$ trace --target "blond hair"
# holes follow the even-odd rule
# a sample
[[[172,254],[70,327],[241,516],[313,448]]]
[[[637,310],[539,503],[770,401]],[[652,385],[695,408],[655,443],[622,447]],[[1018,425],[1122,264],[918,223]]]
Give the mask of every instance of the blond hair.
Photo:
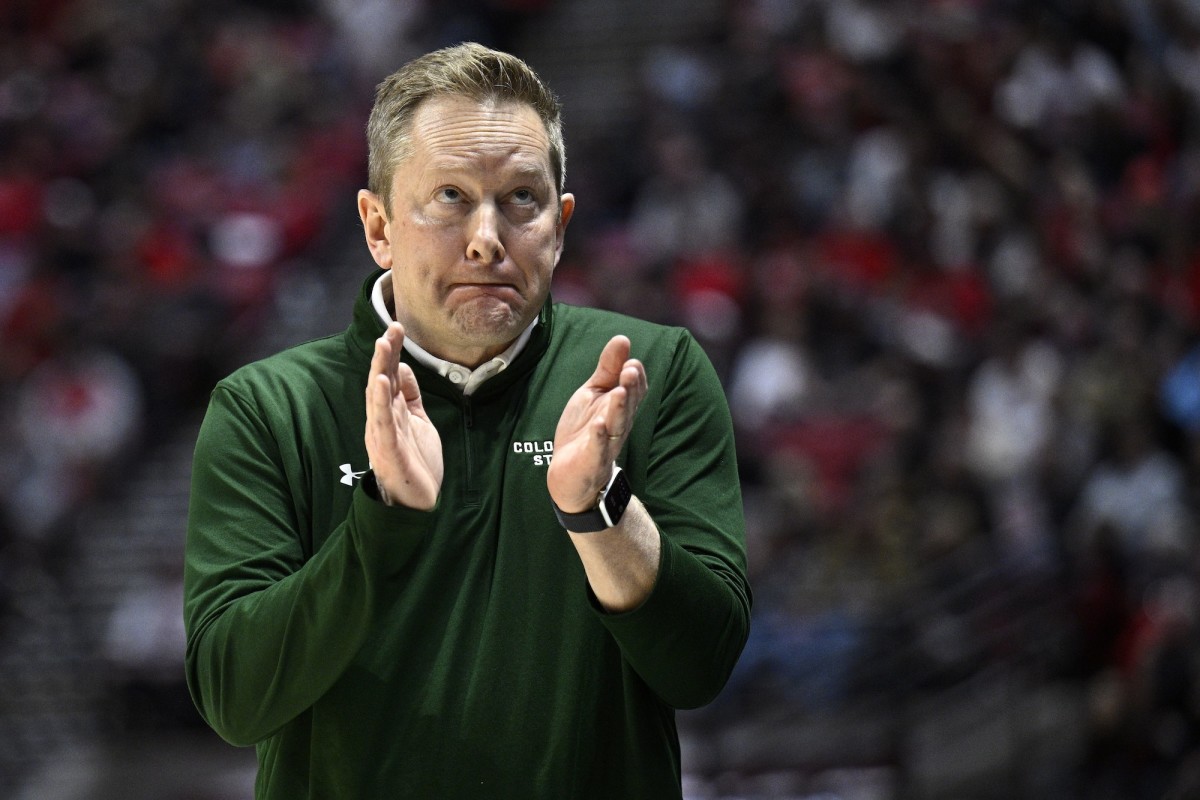
[[[514,56],[473,43],[464,43],[429,53],[412,60],[383,80],[376,88],[375,101],[367,123],[368,163],[368,189],[389,204],[394,170],[411,152],[411,131],[416,110],[423,101],[434,97],[459,96],[482,102],[518,102],[532,107],[542,121],[549,139],[551,165],[559,194],[564,190],[566,158],[561,119],[561,107],[556,97],[525,62]]]

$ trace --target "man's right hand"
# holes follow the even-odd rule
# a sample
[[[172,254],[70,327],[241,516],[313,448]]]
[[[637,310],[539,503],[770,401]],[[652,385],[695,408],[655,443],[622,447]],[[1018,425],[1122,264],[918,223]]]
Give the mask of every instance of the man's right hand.
[[[422,510],[433,509],[439,496],[444,472],[442,446],[439,434],[424,410],[419,387],[412,369],[400,360],[405,332],[401,323],[391,321],[382,337],[376,340],[366,391],[366,415],[365,444],[381,497],[387,503]]]

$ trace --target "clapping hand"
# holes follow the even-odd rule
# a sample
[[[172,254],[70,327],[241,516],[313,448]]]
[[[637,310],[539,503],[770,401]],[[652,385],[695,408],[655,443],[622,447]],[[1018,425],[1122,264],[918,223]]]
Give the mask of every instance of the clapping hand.
[[[630,340],[624,336],[615,336],[604,347],[594,373],[570,398],[561,416],[555,432],[553,458],[547,474],[547,484],[552,499],[563,512],[576,513],[594,507],[600,492],[609,481],[614,461],[629,435],[637,409],[647,390],[647,375],[640,360],[630,358]]]
[[[366,390],[366,413],[365,444],[381,497],[385,502],[422,510],[433,509],[439,496],[444,472],[441,438],[425,411],[415,373],[400,358],[405,333],[401,323],[391,322],[383,335],[376,342]]]

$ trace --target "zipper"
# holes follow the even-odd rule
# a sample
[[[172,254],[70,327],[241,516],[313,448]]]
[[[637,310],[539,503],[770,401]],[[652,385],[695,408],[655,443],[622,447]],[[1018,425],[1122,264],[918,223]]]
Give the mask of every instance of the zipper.
[[[470,396],[463,396],[462,407],[464,456],[465,473],[464,488],[464,503],[468,506],[476,506],[479,502],[479,491],[476,483],[474,450],[472,433],[473,425],[473,408]]]

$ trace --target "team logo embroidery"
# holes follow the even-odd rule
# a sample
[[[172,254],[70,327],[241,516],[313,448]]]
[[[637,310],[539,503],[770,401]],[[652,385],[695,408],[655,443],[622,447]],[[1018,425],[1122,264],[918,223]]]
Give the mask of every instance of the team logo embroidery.
[[[340,480],[341,483],[348,486],[353,486],[354,481],[361,478],[365,474],[366,470],[358,471],[354,471],[349,463],[344,463],[339,468],[343,474]]]
[[[512,447],[514,454],[531,456],[533,466],[548,466],[552,461],[554,443],[551,439],[541,441],[514,441]]]

